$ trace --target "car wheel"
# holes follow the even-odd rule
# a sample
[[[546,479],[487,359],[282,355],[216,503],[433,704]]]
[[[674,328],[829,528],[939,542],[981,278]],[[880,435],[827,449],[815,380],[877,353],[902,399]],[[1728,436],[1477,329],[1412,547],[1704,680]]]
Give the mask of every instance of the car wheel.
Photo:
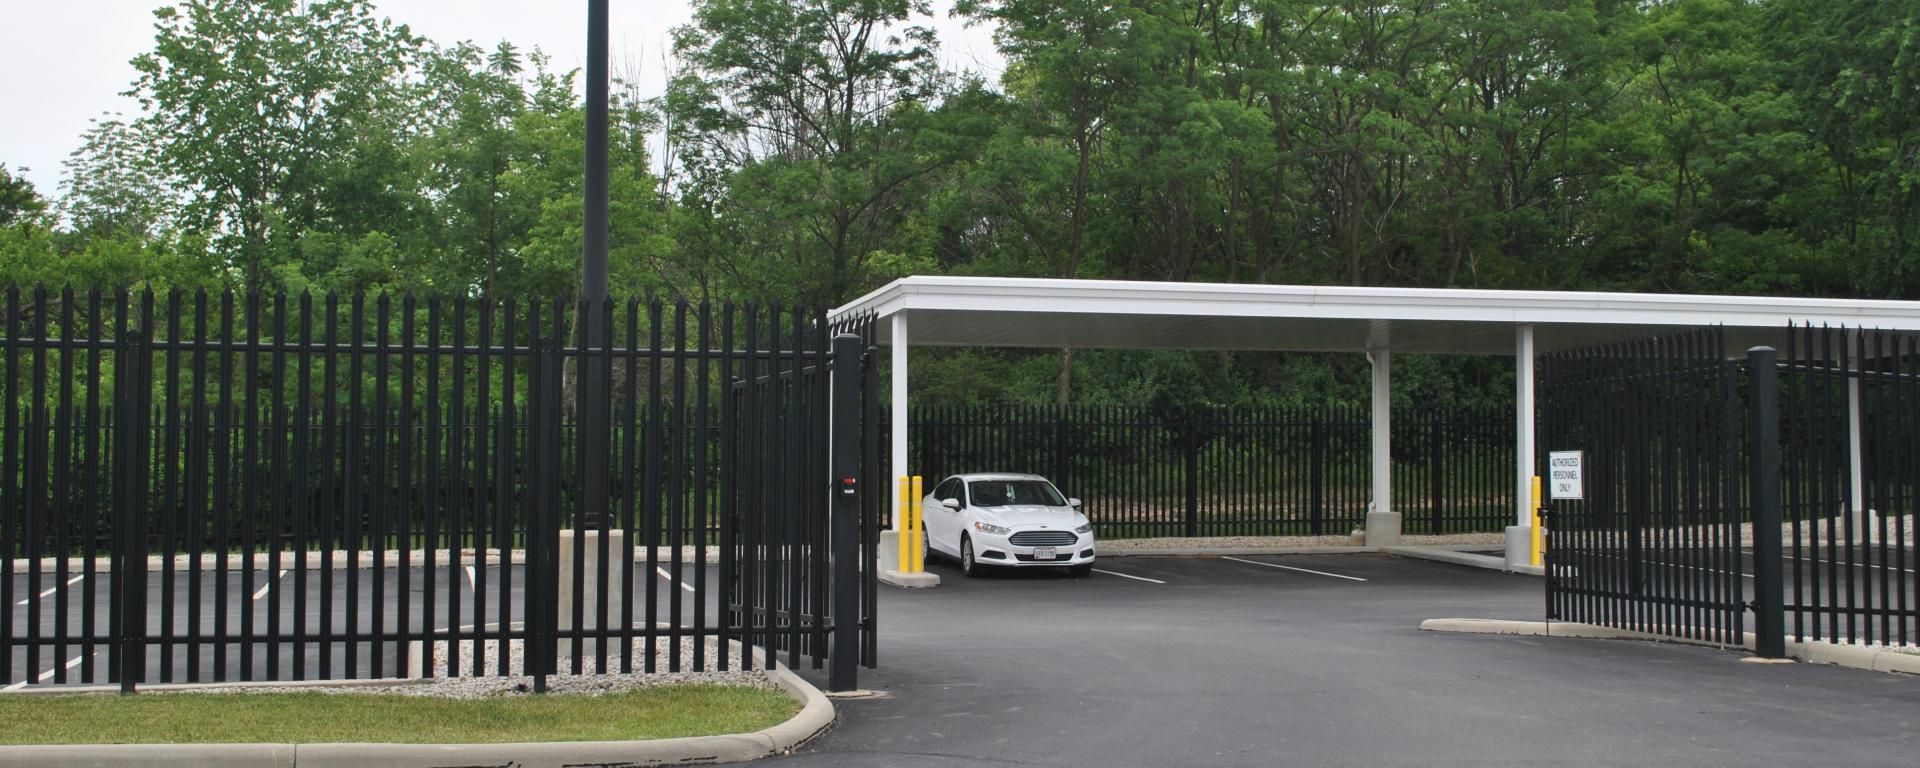
[[[922,530],[923,538],[921,545],[921,551],[923,555],[923,563],[932,563],[941,557],[932,547],[930,534],[924,529]]]
[[[977,577],[980,572],[980,567],[976,562],[973,544],[968,536],[963,534],[960,546],[961,553],[960,564],[963,574],[967,577]]]
[[[1090,576],[1093,570],[1093,563],[1070,566],[1068,570],[1073,577],[1078,578],[1084,578]]]

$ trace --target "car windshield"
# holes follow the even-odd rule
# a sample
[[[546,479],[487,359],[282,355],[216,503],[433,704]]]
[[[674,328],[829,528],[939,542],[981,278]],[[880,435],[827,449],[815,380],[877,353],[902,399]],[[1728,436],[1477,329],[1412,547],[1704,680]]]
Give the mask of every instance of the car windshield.
[[[1065,506],[1066,502],[1051,484],[1042,480],[982,480],[969,482],[968,486],[973,506],[992,507],[1024,505]]]

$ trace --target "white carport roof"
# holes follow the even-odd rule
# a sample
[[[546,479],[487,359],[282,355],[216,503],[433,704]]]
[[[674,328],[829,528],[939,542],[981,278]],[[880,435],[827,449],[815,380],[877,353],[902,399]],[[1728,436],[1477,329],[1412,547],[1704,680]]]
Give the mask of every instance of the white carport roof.
[[[916,346],[1127,348],[1294,351],[1361,351],[1376,347],[1410,353],[1515,354],[1514,327],[1532,324],[1538,350],[1543,352],[1688,327],[1719,325],[1728,328],[1730,352],[1757,343],[1774,343],[1790,321],[1920,331],[1920,302],[1662,294],[1227,284],[978,277],[911,277],[900,279],[830,313],[831,318],[905,313],[911,320],[911,343]],[[891,342],[891,323],[878,323],[881,342]]]
[[[1534,358],[1535,354],[1692,327],[1723,326],[1730,356],[1762,343],[1783,346],[1790,322],[1920,332],[1920,302],[1624,293],[1292,286],[972,277],[912,277],[898,280],[829,314],[830,321],[875,316],[879,342],[891,346],[891,461],[897,472],[908,472],[908,346],[943,346],[1369,352],[1372,372],[1372,499],[1367,516],[1367,542],[1385,545],[1399,541],[1400,517],[1392,504],[1391,439],[1391,370],[1393,353],[1514,355],[1515,359],[1515,527],[1509,529],[1507,562],[1518,567],[1531,555],[1516,532],[1533,526],[1528,496],[1535,469]],[[881,544],[883,562],[899,568],[891,541]],[[899,530],[901,508],[896,498],[893,530]]]

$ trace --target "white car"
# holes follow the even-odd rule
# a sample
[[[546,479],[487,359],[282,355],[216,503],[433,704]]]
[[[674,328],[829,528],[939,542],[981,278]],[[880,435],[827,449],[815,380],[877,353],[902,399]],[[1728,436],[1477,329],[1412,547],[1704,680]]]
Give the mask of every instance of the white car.
[[[1065,498],[1045,477],[1027,474],[968,474],[951,476],[937,485],[923,501],[923,516],[928,556],[940,555],[957,560],[966,576],[977,576],[982,566],[1030,567],[1067,567],[1076,578],[1090,575],[1096,554],[1091,523],[1078,509],[1081,500]]]

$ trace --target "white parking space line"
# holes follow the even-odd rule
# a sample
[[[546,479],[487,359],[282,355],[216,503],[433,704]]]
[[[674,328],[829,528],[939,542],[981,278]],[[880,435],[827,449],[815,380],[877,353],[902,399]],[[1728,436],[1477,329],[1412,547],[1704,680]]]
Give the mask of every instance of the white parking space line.
[[[36,682],[45,682],[53,678],[58,670],[48,669],[39,675]],[[84,658],[84,654],[70,659],[65,665],[65,669],[72,669],[81,664]],[[24,683],[19,683],[18,685],[24,685]]]
[[[275,581],[270,579],[258,589],[252,596],[252,600],[258,601],[268,595]],[[289,571],[285,569],[281,569],[275,579],[284,577]]]
[[[24,681],[22,681],[3,687],[5,688],[0,688],[0,692],[10,692],[22,689],[28,684]]]
[[[1159,584],[1166,584],[1166,581],[1123,573],[1097,568],[1092,571],[1096,572],[1135,580]]]
[[[661,567],[656,567],[655,571],[670,582],[677,583],[680,588],[688,592],[695,592],[694,588],[683,580],[677,580],[667,571]]]
[[[1858,567],[1909,573],[1916,573],[1915,569],[1908,569],[1891,566],[1857,562],[1849,563],[1839,560],[1833,560],[1799,557],[1795,557],[1787,554],[1784,559],[1792,561],[1800,561],[1825,565],[1830,564],[1843,567]]]
[[[75,576],[66,582],[66,586],[70,586],[84,579],[86,575],[83,574]],[[38,597],[45,598],[55,594],[58,588],[49,588],[39,594]],[[30,602],[31,598],[24,598],[16,603],[17,606],[26,606]]]
[[[1230,556],[1222,556],[1221,559],[1262,566],[1317,575],[1360,582],[1367,582],[1365,578],[1344,575],[1272,563],[1249,560]]]
[[[475,568],[471,565],[466,565],[464,569],[469,585],[469,590],[473,590],[476,588],[475,581],[476,583]]]
[[[1732,572],[1719,569],[1708,568],[1656,560],[1648,560],[1643,558],[1641,562],[1645,566],[1654,566],[1664,568],[1698,571],[1723,575],[1737,575]],[[1591,553],[1587,556],[1618,560],[1630,560],[1627,557]],[[1736,574],[1747,579],[1755,578],[1753,574]]]

